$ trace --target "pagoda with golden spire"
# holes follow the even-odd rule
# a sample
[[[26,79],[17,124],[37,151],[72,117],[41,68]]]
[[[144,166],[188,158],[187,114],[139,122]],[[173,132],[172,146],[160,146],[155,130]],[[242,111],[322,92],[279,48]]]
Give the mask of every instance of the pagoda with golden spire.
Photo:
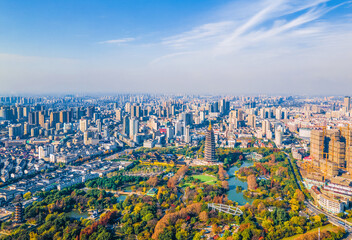
[[[206,135],[204,153],[204,160],[209,162],[213,162],[217,161],[215,153],[215,141],[214,132],[213,132],[211,123],[210,121],[209,126]]]

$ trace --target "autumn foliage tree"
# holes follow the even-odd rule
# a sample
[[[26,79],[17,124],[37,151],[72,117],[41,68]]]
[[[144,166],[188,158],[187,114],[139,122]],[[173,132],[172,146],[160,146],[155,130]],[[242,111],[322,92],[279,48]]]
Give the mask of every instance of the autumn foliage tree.
[[[208,213],[206,211],[202,211],[199,215],[199,217],[200,221],[205,222],[208,220]]]
[[[117,212],[115,211],[110,211],[101,216],[99,221],[95,222],[91,225],[90,225],[85,228],[80,232],[79,239],[86,239],[86,237],[92,235],[98,228],[98,226],[105,226],[108,224],[114,223],[113,222],[115,218],[116,220],[117,214]]]
[[[227,190],[229,189],[229,185],[228,181],[222,181],[222,188],[223,188]]]
[[[148,185],[154,187],[158,185],[158,178],[155,176],[151,176],[153,177],[150,177],[146,183]]]
[[[295,197],[298,201],[303,202],[305,200],[305,196],[304,196],[303,192],[298,189],[297,188],[294,195],[294,199]]]
[[[272,163],[272,164],[276,162],[276,158],[274,154],[271,154],[270,157],[270,163]]]
[[[219,174],[219,178],[222,182],[227,176],[228,178],[228,175],[226,171],[224,169],[222,165],[220,165],[219,167],[218,176]]]
[[[177,186],[176,185],[181,178],[185,175],[188,170],[188,166],[182,166],[175,174],[174,176],[170,178],[167,184],[167,187],[171,189],[173,189]]]
[[[188,217],[186,216],[198,215],[201,211],[201,203],[195,203],[190,205],[189,205],[185,208],[173,213],[168,213],[163,216],[158,222],[155,227],[154,232],[152,236],[152,239],[156,240],[158,239],[160,234],[162,234],[165,229],[167,229],[168,226],[176,224],[177,220],[181,219],[185,219]]]
[[[251,190],[255,190],[258,186],[256,181],[256,177],[253,173],[251,176],[250,174],[247,178],[248,188]]]

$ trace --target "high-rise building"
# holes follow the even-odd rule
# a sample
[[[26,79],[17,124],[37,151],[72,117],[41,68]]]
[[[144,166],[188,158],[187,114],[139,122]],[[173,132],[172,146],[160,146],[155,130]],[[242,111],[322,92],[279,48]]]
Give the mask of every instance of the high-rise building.
[[[19,106],[15,109],[17,110],[17,114],[15,115],[17,115],[17,119],[19,119],[23,118],[23,107]]]
[[[85,132],[88,128],[88,120],[84,118],[80,120],[80,130],[81,132]]]
[[[221,114],[225,114],[226,112],[226,101],[227,100],[223,99],[219,101],[219,105],[220,111]]]
[[[119,122],[122,120],[121,109],[117,109],[115,110],[116,116],[116,121]]]
[[[205,120],[205,112],[204,111],[200,111],[199,115],[200,119],[200,121],[202,124]]]
[[[9,137],[13,139],[17,137],[22,137],[24,132],[23,130],[23,126],[20,124],[15,124],[17,125],[13,125],[9,126]]]
[[[283,118],[282,115],[282,109],[281,108],[277,108],[275,114],[276,119],[279,120]]]
[[[190,131],[190,127],[188,126],[186,126],[185,131],[185,141],[186,143],[190,143],[191,141]]]
[[[23,107],[23,116],[27,118],[28,118],[28,116],[30,108],[28,106],[24,106],[26,107]]]
[[[122,133],[127,136],[129,136],[129,130],[130,126],[128,125],[130,125],[129,116],[127,115],[126,114],[123,118],[123,122]]]
[[[93,121],[95,122],[100,119],[100,114],[98,113],[94,113],[93,116]]]
[[[265,135],[271,130],[271,126],[269,120],[265,120],[263,121],[262,122],[262,134]]]
[[[183,121],[181,120],[182,121],[177,121],[175,124],[175,132],[176,136],[181,136],[183,135],[184,127],[185,126]]]
[[[133,139],[135,135],[137,135],[139,128],[139,121],[137,119],[133,118],[131,119],[130,120],[130,128],[129,133],[130,139]]]
[[[319,167],[320,167],[320,159],[323,159],[324,145],[324,141],[325,137],[324,136],[323,131],[316,130],[312,130],[311,132],[310,147],[310,151],[314,166]]]
[[[56,131],[59,131],[62,127],[63,126],[62,123],[58,122],[60,123],[56,123]]]
[[[97,128],[98,128],[98,132],[101,133],[102,129],[102,124],[100,119],[99,118],[96,122]]]
[[[37,111],[33,112],[29,112],[28,115],[28,123],[31,125],[38,125],[39,123],[39,112]]]
[[[175,128],[172,126],[170,126],[166,128],[166,134],[167,140],[173,139],[175,134]]]
[[[185,126],[189,126],[192,125],[193,120],[192,113],[190,112],[185,113],[185,112],[181,114],[181,120],[183,120],[183,121],[185,125]]]
[[[88,141],[90,136],[90,132],[86,131],[84,133],[84,139],[83,137],[84,143],[84,145],[88,145],[90,143]]]
[[[256,116],[254,114],[250,114],[249,116],[248,114],[247,125],[253,128],[255,128],[256,124]]]
[[[311,142],[310,149],[311,155],[313,162],[313,166],[318,168],[327,175],[333,176],[338,175],[339,169],[348,170],[352,175],[352,142],[351,144],[352,136],[352,131],[347,127],[343,127],[339,129],[321,130],[311,130]]]
[[[24,123],[23,126],[23,134],[25,135],[29,135],[30,133],[31,127],[28,123]]]
[[[351,97],[347,96],[344,98],[344,105],[346,109],[346,111],[350,111],[351,109]]]
[[[95,112],[95,107],[94,106],[90,106],[87,108],[86,115],[89,119],[93,117],[93,113]]]
[[[69,111],[61,111],[60,114],[60,122],[63,123],[68,123],[70,122],[70,118],[71,112]]]
[[[44,111],[40,111],[38,114],[38,118],[39,124],[43,129],[45,126],[45,118]]]
[[[39,135],[39,128],[38,127],[34,127],[33,129],[32,127],[30,133],[31,137],[35,137]]]
[[[213,132],[211,124],[210,124],[206,134],[205,144],[204,153],[204,160],[207,161],[217,161],[215,153],[215,141],[214,132]]]
[[[135,104],[131,106],[130,111],[132,119],[134,117],[139,118],[140,116],[140,106]]]
[[[38,155],[39,159],[43,159],[49,157],[50,155],[50,154],[54,153],[54,146],[52,145],[47,145],[43,146],[40,146],[38,149]]]
[[[51,112],[50,115],[50,127],[55,127],[56,125],[56,123],[60,122],[60,113],[58,112]]]
[[[277,146],[278,147],[282,145],[282,131],[280,129],[276,129],[275,132],[275,143]]]

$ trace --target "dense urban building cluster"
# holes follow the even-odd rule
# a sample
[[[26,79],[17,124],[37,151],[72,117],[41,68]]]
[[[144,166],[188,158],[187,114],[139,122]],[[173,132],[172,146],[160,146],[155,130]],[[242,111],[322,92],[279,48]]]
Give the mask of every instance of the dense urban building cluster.
[[[123,94],[114,96],[76,96],[0,97],[0,162],[1,172],[0,207],[1,221],[11,220],[15,223],[25,222],[29,214],[23,210],[36,207],[37,202],[46,201],[47,192],[64,191],[76,185],[90,197],[88,191],[104,188],[117,197],[121,194],[134,194],[157,198],[161,208],[153,219],[161,221],[163,211],[175,211],[176,206],[168,201],[179,195],[184,197],[177,200],[182,204],[194,194],[193,203],[203,199],[204,204],[212,200],[202,195],[197,197],[193,190],[195,186],[203,188],[218,181],[217,186],[210,189],[214,198],[213,203],[227,205],[223,196],[229,189],[226,170],[237,164],[242,164],[243,159],[254,162],[254,166],[241,168],[238,174],[249,183],[243,194],[249,198],[274,198],[275,204],[266,202],[265,208],[274,214],[277,206],[290,211],[304,210],[301,195],[309,196],[325,211],[336,214],[349,210],[352,193],[352,150],[350,122],[351,118],[350,98],[329,97],[271,96],[207,96],[131,94]],[[286,181],[282,190],[287,189],[291,192],[286,196],[277,189],[276,183],[280,181]],[[291,167],[297,179],[302,178],[303,186],[294,186],[293,175],[287,173]],[[297,233],[293,231],[289,233],[282,232],[270,239],[277,239]],[[252,228],[252,235],[261,236],[266,234]],[[232,224],[230,228],[234,233],[242,228]],[[216,237],[215,233],[202,233],[208,238]],[[237,212],[241,212],[240,216],[249,209],[233,209]],[[165,239],[154,232],[153,239]],[[313,224],[308,224],[302,231],[307,231]],[[91,215],[96,217],[100,215],[95,210]],[[138,230],[134,230],[134,236],[141,235]],[[106,205],[112,204],[112,195]],[[152,224],[155,232],[159,225]],[[279,201],[286,201],[286,208]],[[295,162],[291,163],[286,158],[291,158]],[[300,211],[300,217],[305,217],[304,213]],[[120,224],[127,226],[124,219]],[[300,201],[296,205],[290,201]],[[213,210],[210,215],[215,216]]]

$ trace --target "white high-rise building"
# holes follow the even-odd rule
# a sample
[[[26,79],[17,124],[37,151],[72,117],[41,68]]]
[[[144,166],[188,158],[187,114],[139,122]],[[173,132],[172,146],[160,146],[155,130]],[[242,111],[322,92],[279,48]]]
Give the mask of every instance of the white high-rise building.
[[[129,128],[130,139],[133,139],[135,135],[137,135],[139,128],[139,121],[137,119],[133,118],[131,119],[130,120],[130,130]]]
[[[175,128],[173,126],[169,126],[168,128],[167,126],[166,133],[167,140],[173,139],[175,134]]]
[[[84,133],[84,139],[83,137],[84,141],[84,145],[88,145],[89,133],[90,132],[86,131]]]
[[[280,129],[276,129],[275,134],[275,143],[278,147],[282,145],[282,131]]]
[[[268,131],[272,130],[270,128],[270,124],[269,120],[265,120],[263,121],[262,122],[262,131],[263,135],[266,135]]]
[[[283,119],[282,118],[282,112],[281,108],[277,108],[276,111],[275,115],[277,116],[275,116],[277,120]]]
[[[181,136],[183,135],[184,127],[184,122],[182,121],[177,121],[175,124],[175,130],[176,136]]]
[[[186,126],[185,131],[185,141],[186,143],[190,143],[191,142],[190,131],[190,127],[188,126]]]
[[[50,155],[50,154],[54,153],[54,146],[52,145],[45,145],[44,147],[42,146],[39,147],[38,151],[38,155],[39,159],[43,159],[49,157]]]
[[[253,128],[257,127],[256,126],[256,116],[252,114],[249,114],[248,117],[247,121],[248,123],[247,122],[248,126],[249,126]]]
[[[100,119],[99,118],[96,122],[97,128],[99,133],[101,133],[102,129],[102,124]]]
[[[88,120],[86,119],[80,119],[80,130],[81,132],[85,132],[88,128]]]
[[[199,115],[200,119],[200,123],[203,123],[205,120],[205,112],[204,111],[200,111]]]
[[[115,118],[117,122],[120,122],[122,119],[121,109],[116,109],[115,112]]]

